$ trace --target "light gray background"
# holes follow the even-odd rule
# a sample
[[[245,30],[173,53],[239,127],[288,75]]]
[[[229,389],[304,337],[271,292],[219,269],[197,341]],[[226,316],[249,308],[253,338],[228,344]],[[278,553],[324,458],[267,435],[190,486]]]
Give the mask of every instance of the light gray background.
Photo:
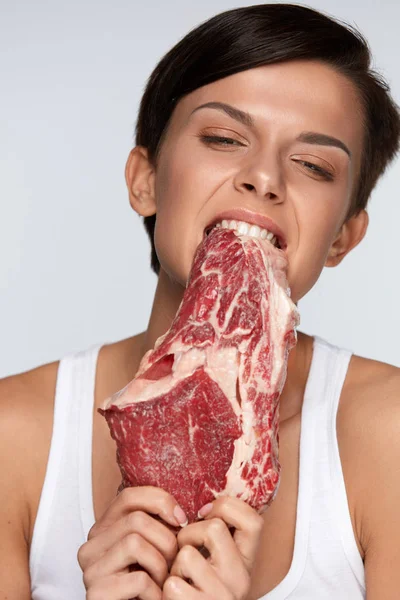
[[[0,165],[0,376],[20,372],[97,343],[122,339],[146,328],[156,282],[149,266],[149,244],[140,219],[130,210],[124,179],[125,162],[131,148],[137,111],[146,80],[159,59],[192,28],[217,13],[252,2],[164,0],[80,0],[60,1],[3,0],[0,4]],[[400,162],[398,158],[373,194],[369,209],[370,225],[366,238],[337,269],[325,269],[313,290],[300,302],[301,331],[316,334],[365,356],[400,366],[399,269],[398,231],[400,219]],[[360,0],[318,0],[307,4],[355,25],[366,35],[372,48],[375,66],[388,80],[397,103],[400,99],[399,40],[400,4],[395,0],[372,1]]]

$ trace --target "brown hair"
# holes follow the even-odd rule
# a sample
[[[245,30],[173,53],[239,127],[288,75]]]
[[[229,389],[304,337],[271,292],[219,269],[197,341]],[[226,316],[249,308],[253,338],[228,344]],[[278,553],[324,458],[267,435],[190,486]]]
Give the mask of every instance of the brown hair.
[[[149,77],[140,104],[135,133],[135,144],[147,148],[150,162],[156,166],[162,144],[175,106],[182,97],[203,86],[238,72],[264,65],[299,59],[305,59],[322,61],[352,81],[359,93],[364,111],[365,135],[359,178],[346,220],[357,214],[366,207],[372,190],[400,149],[400,115],[399,108],[390,95],[390,88],[383,78],[371,68],[371,54],[367,41],[357,29],[308,7],[291,4],[261,4],[226,11],[211,18],[192,30],[163,56]],[[154,244],[154,231],[156,215],[143,218],[151,243],[151,268],[158,275],[160,267]]]

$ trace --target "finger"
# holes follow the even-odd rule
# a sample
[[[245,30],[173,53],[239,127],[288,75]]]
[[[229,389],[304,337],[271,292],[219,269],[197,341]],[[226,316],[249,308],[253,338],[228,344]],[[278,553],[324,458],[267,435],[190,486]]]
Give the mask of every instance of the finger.
[[[180,532],[177,537],[177,542],[180,549],[189,546],[200,549],[204,557],[203,546],[209,551],[210,559],[213,565],[223,573],[227,567],[230,572],[236,572],[243,569],[241,556],[232,536],[227,526],[221,518],[215,518],[208,521],[198,522],[189,525]]]
[[[163,593],[162,600],[206,600],[203,594],[195,589],[195,588],[186,582],[182,578],[175,576],[170,576],[166,581],[163,587]]]
[[[127,514],[107,529],[102,531],[83,545],[78,554],[78,560],[82,569],[87,568],[96,561],[121,539],[131,533],[139,533],[142,537],[156,548],[165,558],[169,567],[178,552],[178,546],[175,534],[170,531],[166,526],[141,510],[138,510]]]
[[[239,598],[246,598],[250,585],[250,575],[243,561],[226,523],[221,519],[217,517],[207,521],[199,522],[189,525],[178,534],[178,542],[180,549],[174,563],[174,566],[185,549],[193,547],[208,567],[211,567],[211,572],[207,567],[207,573],[202,574],[200,579],[194,579],[208,595],[212,591],[214,584],[214,577],[209,576],[209,573],[214,572],[219,580],[223,585],[226,593],[229,591],[234,598],[236,593]],[[209,550],[211,556],[206,560],[196,548],[202,545]]]
[[[212,503],[212,510],[205,517],[206,521],[217,517],[223,520],[229,527],[235,527],[233,538],[243,561],[250,573],[258,551],[261,538],[261,534],[264,524],[263,517],[245,502],[237,498],[221,496]],[[178,534],[178,544],[179,542],[179,537],[183,531]]]
[[[101,558],[86,569],[83,576],[84,583],[87,589],[98,580],[108,576],[120,574],[128,570],[129,566],[136,563],[142,566],[150,575],[161,588],[168,575],[168,568],[165,560],[161,553],[137,533],[133,533],[128,535],[118,542]]]
[[[88,540],[97,535],[99,531],[108,527],[124,515],[135,510],[141,510],[156,515],[174,527],[181,525],[174,514],[174,510],[178,505],[176,501],[171,494],[160,488],[149,486],[134,487],[125,488],[112,502],[100,520],[96,522],[89,532]]]
[[[232,600],[233,596],[230,591],[219,578],[216,571],[208,561],[193,546],[187,545],[180,550],[174,562],[170,575],[179,577],[183,579],[190,579],[193,587],[199,591],[204,593],[207,598],[215,598],[219,600]],[[164,590],[169,580],[168,578],[164,585]]]
[[[98,580],[94,586],[89,590],[86,596],[87,600],[105,599],[110,600],[129,600],[139,598],[142,600],[162,600],[162,592],[160,588],[151,578],[147,573],[143,571],[132,573],[121,576],[119,575],[112,578],[102,579]]]

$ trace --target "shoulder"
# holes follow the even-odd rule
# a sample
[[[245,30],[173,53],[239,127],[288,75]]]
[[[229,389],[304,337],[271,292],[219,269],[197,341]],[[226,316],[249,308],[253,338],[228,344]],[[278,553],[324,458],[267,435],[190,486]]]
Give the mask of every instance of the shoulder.
[[[391,411],[395,404],[399,404],[398,396],[400,380],[400,368],[390,364],[353,355],[351,359],[339,407],[338,422],[342,420],[357,419],[353,424],[353,435],[357,429],[364,430],[365,426],[374,422],[377,417],[382,418]]]
[[[26,372],[0,379],[0,460],[2,464],[1,482],[2,482],[0,495],[2,507],[0,519],[10,521],[19,529],[29,546],[46,469],[52,431],[55,388],[59,361],[35,368]],[[4,524],[0,522],[0,531]]]
[[[382,503],[382,490],[387,489],[393,476],[393,470],[398,468],[395,464],[400,453],[400,369],[387,363],[368,359],[354,355],[351,360],[339,407],[337,418],[337,431],[339,447],[349,504],[356,536],[365,556],[379,525],[376,515],[381,519]],[[393,494],[397,494],[398,492],[393,489]]]
[[[400,384],[400,368],[390,364],[353,355],[350,362],[348,373],[344,386],[338,413],[338,425],[351,426],[352,436],[364,434],[366,429],[375,428],[377,424],[383,425],[385,419],[396,416],[392,412],[400,408],[399,388]]]

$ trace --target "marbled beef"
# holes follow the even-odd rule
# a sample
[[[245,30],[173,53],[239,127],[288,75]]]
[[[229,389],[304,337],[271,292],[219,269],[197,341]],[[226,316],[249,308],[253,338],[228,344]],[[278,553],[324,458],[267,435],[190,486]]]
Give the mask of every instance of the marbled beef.
[[[199,507],[221,495],[237,496],[247,502],[261,514],[276,495],[280,474],[278,451],[279,397],[286,380],[288,352],[297,343],[296,328],[300,320],[297,308],[291,300],[286,278],[287,262],[285,254],[266,240],[240,235],[234,230],[214,228],[197,250],[184,296],[171,327],[144,356],[135,377],[127,386],[107,400],[99,411],[107,420],[111,434],[117,445],[117,459],[122,475],[121,487],[150,485],[163,488],[172,494],[188,515],[190,522],[196,521]]]

